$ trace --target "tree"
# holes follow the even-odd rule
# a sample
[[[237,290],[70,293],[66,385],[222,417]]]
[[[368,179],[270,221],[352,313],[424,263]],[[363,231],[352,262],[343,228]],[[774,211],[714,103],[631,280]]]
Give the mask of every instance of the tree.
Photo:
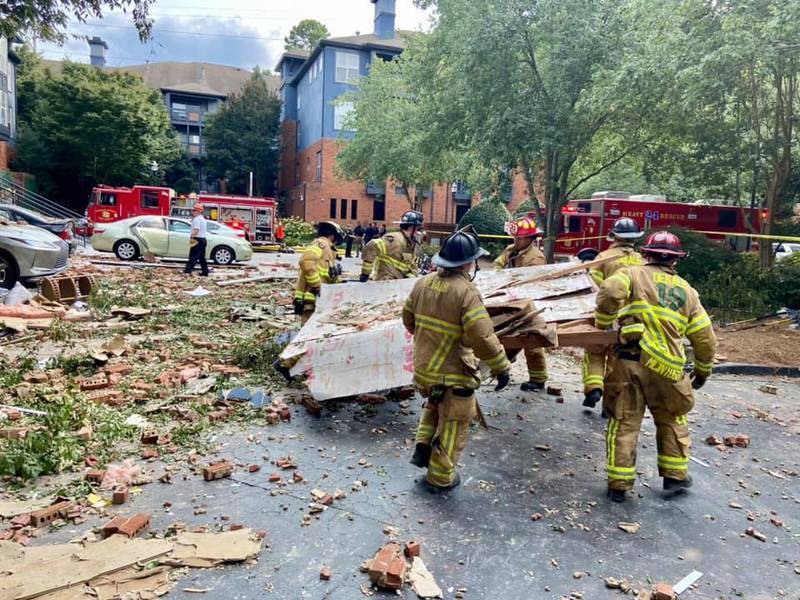
[[[303,19],[292,27],[288,36],[284,38],[285,46],[285,50],[301,49],[311,52],[318,45],[320,41],[330,36],[330,32],[324,24],[314,19]]]
[[[341,145],[337,160],[337,171],[345,177],[354,180],[384,182],[391,180],[403,188],[410,209],[421,210],[425,191],[433,185],[447,179],[445,154],[426,151],[430,141],[421,121],[420,100],[409,85],[410,77],[407,71],[413,63],[403,60],[394,60],[389,62],[375,61],[368,77],[362,79],[356,91],[343,101],[353,103],[353,111],[345,118],[344,129],[355,132],[353,139]]]
[[[153,180],[151,166],[154,160],[161,168],[155,178],[163,180],[163,172],[181,158],[183,150],[172,128],[160,93],[145,86],[140,77],[122,73],[108,73],[84,64],[64,62],[60,74],[45,70],[36,54],[27,50],[22,52],[22,67],[19,72],[19,128],[18,153],[14,165],[15,169],[32,173],[36,176],[41,190],[55,200],[80,210],[84,207],[92,187],[99,183],[114,185],[130,185]]]
[[[212,175],[229,180],[231,192],[246,193],[248,189],[250,171],[254,177],[254,193],[258,195],[272,195],[278,165],[280,118],[281,101],[272,89],[265,74],[256,69],[239,94],[233,95],[221,110],[209,118],[204,131],[207,143],[207,166]]]
[[[16,0],[0,3],[0,35],[10,39],[14,36],[30,31],[38,38],[50,41],[64,41],[65,37],[64,31],[72,18],[84,23],[89,19],[101,19],[104,11],[118,9],[131,13],[134,24],[138,31],[140,39],[144,41],[150,38],[152,23],[149,17],[149,9],[154,0]]]

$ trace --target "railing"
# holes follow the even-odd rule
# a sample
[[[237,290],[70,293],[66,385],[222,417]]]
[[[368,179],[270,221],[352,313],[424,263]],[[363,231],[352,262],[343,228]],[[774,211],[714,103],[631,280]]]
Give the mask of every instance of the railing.
[[[47,198],[29,190],[0,174],[0,200],[2,203],[11,204],[24,208],[36,211],[55,218],[82,219],[83,215],[69,209]]]

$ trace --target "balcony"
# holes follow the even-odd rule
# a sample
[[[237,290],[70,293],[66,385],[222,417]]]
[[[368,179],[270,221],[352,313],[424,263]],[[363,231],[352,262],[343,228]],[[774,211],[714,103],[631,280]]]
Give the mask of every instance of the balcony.
[[[451,189],[453,196],[454,200],[458,202],[469,202],[472,198],[472,194],[469,188],[462,182],[454,182]]]
[[[199,124],[204,122],[206,113],[208,112],[196,110],[185,110],[173,108],[170,112],[171,120],[172,122],[185,123],[194,123]]]

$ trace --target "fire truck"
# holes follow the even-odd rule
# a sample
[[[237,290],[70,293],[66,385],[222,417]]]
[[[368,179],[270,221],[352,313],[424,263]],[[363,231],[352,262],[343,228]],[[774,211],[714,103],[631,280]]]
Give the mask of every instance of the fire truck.
[[[607,237],[616,219],[626,217],[634,219],[644,231],[660,229],[676,226],[699,232],[710,238],[719,240],[738,250],[746,250],[748,238],[729,235],[751,233],[760,229],[760,216],[759,210],[735,206],[668,202],[664,198],[646,195],[632,195],[627,192],[606,191],[593,194],[590,199],[572,200],[563,208],[556,248],[556,253],[576,256],[582,260],[591,260],[611,245]]]
[[[222,195],[202,193],[178,198],[172,188],[136,185],[132,188],[99,185],[93,189],[89,205],[86,211],[90,231],[94,223],[108,223],[132,217],[150,215],[191,218],[192,208],[197,201],[203,205],[206,218],[222,223],[242,231],[251,243],[265,243],[274,239],[274,220],[276,215],[277,203],[275,199],[244,196]]]

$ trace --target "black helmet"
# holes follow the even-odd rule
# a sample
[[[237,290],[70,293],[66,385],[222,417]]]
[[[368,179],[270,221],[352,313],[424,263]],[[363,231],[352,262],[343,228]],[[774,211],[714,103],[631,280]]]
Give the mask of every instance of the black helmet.
[[[409,227],[422,227],[424,219],[422,213],[418,211],[406,211],[402,216],[400,220],[394,223],[400,225],[401,229]]]
[[[623,217],[618,219],[614,222],[609,236],[615,238],[625,240],[631,240],[640,239],[644,234],[635,220],[627,217]]]
[[[434,255],[432,261],[436,266],[446,268],[456,268],[473,262],[482,256],[489,253],[481,247],[477,236],[473,231],[469,231],[471,225],[452,234],[445,239],[438,253]]]
[[[317,225],[318,234],[323,237],[334,236],[334,244],[338,245],[344,242],[345,234],[341,227],[337,223],[330,221],[320,221]]]

